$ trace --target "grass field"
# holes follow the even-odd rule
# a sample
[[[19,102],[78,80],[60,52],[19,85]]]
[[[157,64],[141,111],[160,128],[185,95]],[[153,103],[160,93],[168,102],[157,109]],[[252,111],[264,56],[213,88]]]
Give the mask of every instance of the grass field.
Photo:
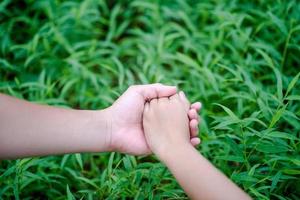
[[[201,138],[202,144],[197,148],[220,169],[255,199],[300,199],[300,29],[300,2],[296,0],[258,0],[248,1],[244,0],[162,1],[107,1],[97,0],[73,1],[30,0],[22,1],[5,0],[0,2],[0,92],[39,103],[81,109],[100,109],[109,106],[129,85],[158,82],[175,85],[184,90],[191,101],[201,101],[204,106],[202,113]],[[82,154],[42,157],[0,162],[0,199],[187,199],[184,193],[170,173],[154,156],[146,157],[137,157],[113,153]]]

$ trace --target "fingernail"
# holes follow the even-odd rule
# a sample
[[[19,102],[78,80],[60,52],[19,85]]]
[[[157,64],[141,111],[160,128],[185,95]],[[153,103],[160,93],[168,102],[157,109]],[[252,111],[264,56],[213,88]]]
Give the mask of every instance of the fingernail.
[[[202,107],[202,104],[203,103],[199,102],[199,111]]]
[[[183,91],[180,91],[179,94],[183,97],[185,97],[185,95]]]

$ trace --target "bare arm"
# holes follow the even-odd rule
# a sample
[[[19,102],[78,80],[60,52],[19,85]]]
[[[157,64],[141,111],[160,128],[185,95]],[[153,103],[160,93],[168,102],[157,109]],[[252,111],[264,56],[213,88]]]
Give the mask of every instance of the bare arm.
[[[239,188],[207,160],[194,148],[188,144],[186,145],[182,145],[170,148],[170,151],[160,155],[161,160],[165,163],[177,180],[182,187],[191,199],[205,199],[210,200],[224,199],[237,200],[252,199]]]
[[[106,110],[97,111],[77,110],[57,108],[43,105],[39,105],[31,103],[1,94],[0,95],[0,158],[15,158],[29,156],[36,156],[54,154],[81,152],[100,152],[109,150],[110,128],[109,116]]]

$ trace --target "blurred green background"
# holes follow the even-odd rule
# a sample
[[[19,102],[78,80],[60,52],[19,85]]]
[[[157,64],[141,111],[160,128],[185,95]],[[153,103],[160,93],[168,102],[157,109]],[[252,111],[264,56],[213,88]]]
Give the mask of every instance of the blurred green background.
[[[117,1],[87,0],[83,1],[39,0],[2,0],[0,4],[0,92],[38,103],[78,109],[101,109],[109,106],[129,85],[159,82],[176,86],[185,92],[191,101],[201,101],[204,106],[201,116],[201,145],[197,148],[221,170],[255,199],[300,199],[300,147],[299,143],[300,131],[300,73],[300,4],[298,0],[251,0],[205,0],[147,1],[139,0]],[[146,157],[137,157],[113,153],[81,154],[22,159],[9,161],[0,161],[0,199],[178,199],[188,199],[170,173],[154,156]]]

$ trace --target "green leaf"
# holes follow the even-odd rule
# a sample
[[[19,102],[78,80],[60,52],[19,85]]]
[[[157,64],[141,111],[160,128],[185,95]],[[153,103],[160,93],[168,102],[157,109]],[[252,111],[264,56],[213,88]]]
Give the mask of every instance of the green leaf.
[[[255,165],[250,168],[252,169],[250,169],[248,174],[250,175],[248,176],[253,176],[255,172],[256,168],[260,166],[260,164],[255,164]]]
[[[300,158],[298,159],[294,158],[296,159],[291,159],[292,162],[296,165],[298,166],[296,167],[300,167]]]
[[[274,70],[276,76],[277,82],[277,95],[280,102],[282,102],[283,97],[282,88],[283,88],[282,85],[282,81],[281,74],[278,69],[274,68],[273,70]]]
[[[67,154],[63,156],[60,166],[60,168],[62,168],[66,165],[65,164],[69,158],[70,156],[70,154]]]
[[[248,173],[244,172],[240,172],[242,173],[233,173],[231,177],[231,178],[237,182],[250,182],[254,183],[258,181],[258,179],[254,177],[248,175]]]
[[[115,152],[114,152],[110,153],[110,154],[107,167],[109,177],[112,173],[113,169],[113,163],[115,155]]]
[[[245,161],[244,157],[242,156],[238,156],[229,155],[225,156],[217,156],[216,159],[219,159],[229,161],[244,163]]]
[[[282,138],[292,140],[298,140],[299,142],[299,138],[298,138],[292,134],[291,133],[287,133],[278,131],[272,131],[274,132],[269,132],[267,135],[267,136],[277,138]]]
[[[132,163],[131,165],[130,157],[127,155],[126,154],[124,158],[123,156],[123,161],[125,169],[128,170],[132,170],[133,168]]]
[[[291,101],[300,101],[300,95],[291,95],[285,98],[288,100]]]
[[[227,119],[229,120],[225,120],[213,127],[211,128],[216,129],[226,129],[224,130],[231,129],[227,126],[234,124],[237,124],[241,121],[237,119]]]
[[[76,153],[75,156],[76,160],[79,165],[81,169],[82,170],[83,170],[83,166],[82,157],[80,153]]]
[[[275,68],[275,67],[274,63],[272,59],[268,54],[264,52],[260,49],[256,49],[257,52],[263,57],[267,64],[267,65],[273,69]]]
[[[281,171],[283,172],[283,173],[291,175],[300,175],[300,170],[294,169],[285,169]]]
[[[66,188],[67,194],[67,199],[70,200],[75,200],[75,198],[70,190],[69,186],[68,184]]]
[[[228,108],[227,107],[217,103],[214,103],[214,105],[220,106],[222,109],[223,107],[223,109],[229,116],[235,120],[239,120],[239,118]]]
[[[230,149],[234,152],[235,155],[239,157],[243,157],[243,152],[239,145],[230,137],[229,136],[225,136],[226,141],[229,145]]]
[[[286,27],[285,24],[282,19],[280,19],[272,13],[270,12],[268,12],[269,17],[270,15],[271,20],[279,29],[283,34],[284,32],[284,35],[288,35],[288,32]]]
[[[256,149],[261,152],[266,153],[272,153],[270,154],[276,153],[280,153],[289,151],[289,150],[286,146],[280,145],[282,146],[276,145],[263,143],[259,143],[261,144],[257,145]]]
[[[272,177],[272,182],[270,191],[272,192],[274,190],[278,183],[282,175],[281,171],[279,171],[275,174],[276,175]]]
[[[0,180],[4,178],[5,177],[12,175],[14,172],[15,174],[16,166],[14,165],[5,170],[5,172],[0,175]]]
[[[297,83],[300,76],[300,71],[292,80],[289,84],[285,95],[286,96],[289,94],[296,84]]]
[[[188,66],[190,66],[196,69],[200,69],[201,68],[197,62],[192,59],[188,56],[184,54],[177,52],[176,57],[179,61],[187,65]]]
[[[84,177],[76,177],[76,179],[80,180],[94,187],[94,188],[99,190],[100,188],[98,185],[91,180],[88,179]]]
[[[275,114],[274,114],[270,123],[269,128],[272,128],[278,121],[282,116],[287,106],[287,104],[285,105],[281,108],[277,110]]]

